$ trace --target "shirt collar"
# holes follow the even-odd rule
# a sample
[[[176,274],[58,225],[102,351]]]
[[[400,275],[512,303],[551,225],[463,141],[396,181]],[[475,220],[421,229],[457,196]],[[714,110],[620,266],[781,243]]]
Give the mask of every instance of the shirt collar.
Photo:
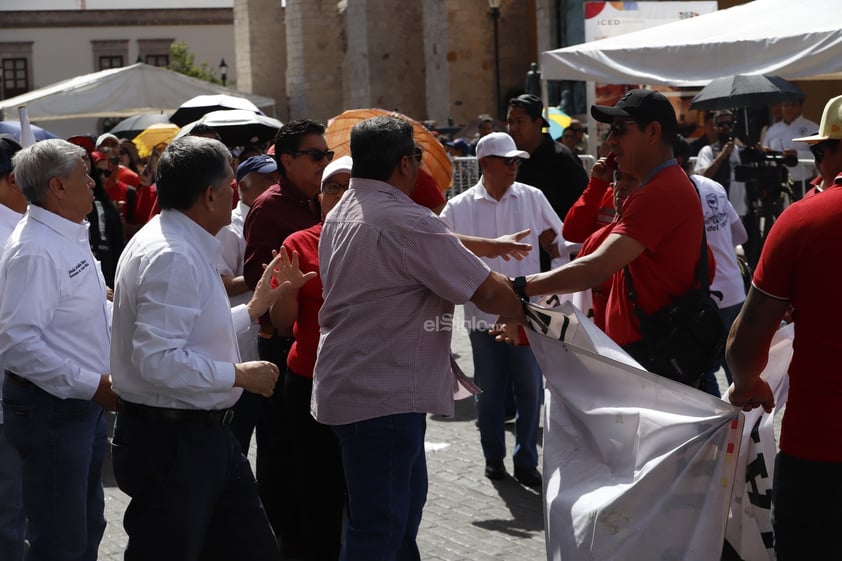
[[[11,227],[15,226],[23,216],[23,214],[19,213],[4,205],[0,203],[0,222],[6,223]]]
[[[88,242],[88,230],[89,224],[86,219],[79,223],[73,222],[39,206],[30,204],[26,213],[34,220],[43,224],[56,232],[63,237],[77,241],[81,241]]]
[[[183,213],[176,210],[167,209],[161,211],[161,221],[165,224],[170,223],[181,229],[187,233],[189,237],[189,241],[198,247],[199,251],[210,259],[215,262],[215,257],[221,250],[221,244],[218,239],[213,236],[193,220]]]
[[[505,192],[502,197],[498,200],[491,195],[490,195],[482,181],[481,177],[477,184],[477,188],[474,194],[474,199],[481,199],[490,201],[496,203],[498,203],[510,197],[517,198],[518,193],[515,187],[518,184],[514,181]]]
[[[362,178],[351,178],[349,188],[354,189],[370,189],[385,193],[392,196],[396,196],[414,204],[411,198],[398,188],[387,183],[377,180]]]

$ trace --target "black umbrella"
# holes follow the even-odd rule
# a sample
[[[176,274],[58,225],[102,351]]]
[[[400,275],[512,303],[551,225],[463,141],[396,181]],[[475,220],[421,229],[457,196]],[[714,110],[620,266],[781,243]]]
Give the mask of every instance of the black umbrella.
[[[109,132],[120,138],[125,138],[131,140],[149,127],[154,124],[169,122],[169,116],[162,113],[149,112],[147,113],[142,113],[126,118],[115,125]]]
[[[170,118],[170,122],[182,127],[190,123],[198,120],[208,113],[220,110],[234,110],[236,109],[245,110],[262,115],[263,114],[252,102],[245,98],[224,94],[217,94],[213,95],[199,95],[183,103]]]
[[[713,80],[696,95],[690,105],[690,109],[709,110],[717,110],[739,108],[764,107],[785,101],[804,98],[804,92],[794,85],[782,78],[772,75],[735,75]]]
[[[202,118],[183,127],[176,138],[188,135],[196,125],[203,124],[213,128],[220,136],[222,142],[228,146],[241,146],[253,143],[262,143],[273,139],[277,132],[283,125],[279,120],[246,110],[221,110],[205,114]]]

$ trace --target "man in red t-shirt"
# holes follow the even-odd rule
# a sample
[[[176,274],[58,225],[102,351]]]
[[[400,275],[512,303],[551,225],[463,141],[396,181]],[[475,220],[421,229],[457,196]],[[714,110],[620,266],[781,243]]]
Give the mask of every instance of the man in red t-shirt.
[[[842,357],[842,340],[838,335],[838,319],[842,314],[842,300],[835,296],[842,273],[842,262],[838,257],[842,251],[842,187],[836,182],[818,194],[795,203],[783,211],[773,226],[764,245],[746,301],[731,330],[726,351],[734,382],[728,393],[729,402],[746,410],[761,406],[768,412],[775,404],[769,385],[759,375],[767,364],[770,341],[791,305],[795,331],[792,360],[789,366],[789,392],[781,430],[780,449],[775,466],[772,497],[776,555],[779,561],[838,558],[842,545],[837,533],[842,517],[838,506],[842,498],[842,439],[842,378],[837,365]],[[829,155],[840,149],[832,134],[842,126],[842,99],[837,98],[836,116],[825,113],[819,133],[802,141],[826,143]]]
[[[623,204],[621,216],[603,243],[593,253],[554,270],[515,280],[515,287],[526,283],[522,291],[526,296],[574,292],[598,286],[610,279],[611,287],[606,304],[605,331],[614,341],[630,350],[641,343],[643,338],[633,302],[629,299],[624,267],[630,271],[639,306],[645,314],[653,314],[695,286],[695,266],[699,259],[704,225],[700,200],[692,184],[673,156],[673,140],[677,131],[677,121],[673,107],[664,95],[650,90],[630,90],[613,107],[593,105],[590,113],[599,121],[611,124],[611,132],[606,141],[614,152],[619,171],[641,180],[640,189],[629,195]]]

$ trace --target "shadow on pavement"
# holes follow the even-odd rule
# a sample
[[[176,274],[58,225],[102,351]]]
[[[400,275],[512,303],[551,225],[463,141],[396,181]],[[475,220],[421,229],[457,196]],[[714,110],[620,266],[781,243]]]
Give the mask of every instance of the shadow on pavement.
[[[503,533],[513,537],[527,539],[544,530],[543,509],[543,499],[540,491],[527,488],[521,485],[510,476],[502,481],[491,481],[513,517],[509,519],[491,519],[472,522],[474,526],[488,530]]]

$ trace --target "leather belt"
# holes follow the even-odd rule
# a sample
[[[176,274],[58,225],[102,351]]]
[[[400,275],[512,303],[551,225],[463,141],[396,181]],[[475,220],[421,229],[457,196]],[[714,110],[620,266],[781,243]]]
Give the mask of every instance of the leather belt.
[[[222,426],[229,425],[233,419],[234,413],[233,409],[217,410],[199,410],[156,407],[128,402],[119,398],[117,409],[118,413],[123,413],[127,415],[154,421],[159,421],[173,423],[186,423],[213,426],[218,425]]]

